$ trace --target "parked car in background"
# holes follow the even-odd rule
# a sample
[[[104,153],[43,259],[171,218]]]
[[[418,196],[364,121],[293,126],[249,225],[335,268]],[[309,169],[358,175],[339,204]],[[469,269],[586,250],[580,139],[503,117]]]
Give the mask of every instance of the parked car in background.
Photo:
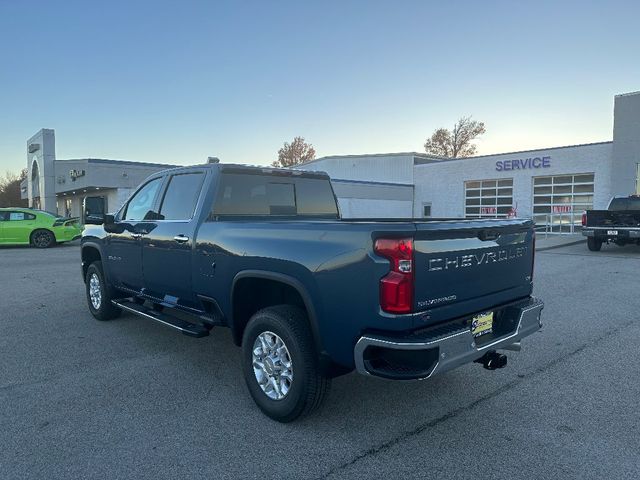
[[[588,210],[583,214],[582,223],[583,227],[582,234],[587,237],[588,249],[592,251],[599,251],[604,243],[614,243],[620,246],[631,244],[640,244],[640,195],[632,195],[627,197],[614,197],[610,202],[607,210]]]
[[[63,218],[44,211],[32,209],[7,207],[8,208],[0,208],[0,245],[30,245],[37,248],[47,248],[59,243],[71,241],[79,238],[83,231],[78,218]]]

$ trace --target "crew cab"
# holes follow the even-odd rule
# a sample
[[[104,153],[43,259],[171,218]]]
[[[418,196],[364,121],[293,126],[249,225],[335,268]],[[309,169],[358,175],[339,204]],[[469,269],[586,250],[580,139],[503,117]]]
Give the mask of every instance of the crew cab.
[[[630,244],[640,244],[640,195],[632,195],[627,197],[613,197],[609,204],[607,210],[587,210],[582,217],[582,235],[586,236],[588,249],[592,251],[600,251],[603,244],[612,242],[619,246]]]
[[[354,370],[369,376],[400,380],[425,379],[475,360],[491,370],[506,365],[505,349],[520,350],[520,340],[540,329],[543,303],[532,296],[535,236],[530,219],[341,219],[330,179],[325,173],[219,164],[210,164],[162,171],[148,178],[115,215],[106,215],[84,229],[81,246],[82,268],[89,310],[97,320],[110,320],[124,311],[155,321],[193,337],[206,337],[215,325],[231,328],[233,341],[242,348],[242,370],[250,394],[265,414],[281,422],[289,422],[318,408],[328,391],[331,378]]]

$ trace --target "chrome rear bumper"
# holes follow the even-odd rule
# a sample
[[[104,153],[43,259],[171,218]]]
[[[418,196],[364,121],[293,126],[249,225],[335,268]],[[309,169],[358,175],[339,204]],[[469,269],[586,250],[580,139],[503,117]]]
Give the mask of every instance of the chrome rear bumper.
[[[357,371],[362,374],[394,379],[425,379],[473,361],[483,356],[487,351],[502,349],[539,330],[542,326],[540,315],[544,305],[541,300],[532,297],[505,308],[506,321],[513,325],[509,332],[503,335],[481,343],[482,337],[477,343],[471,332],[469,327],[461,327],[459,322],[453,328],[435,328],[422,336],[399,338],[371,335],[364,335],[357,342],[354,349],[354,358]],[[377,354],[384,355],[387,359],[382,362],[385,366],[381,368]]]
[[[618,227],[612,226],[610,227],[584,227],[581,232],[582,235],[586,237],[611,237],[609,238],[625,237],[625,236],[631,239],[640,239],[640,228],[636,227]],[[608,235],[608,231],[613,231],[619,232],[614,235]]]

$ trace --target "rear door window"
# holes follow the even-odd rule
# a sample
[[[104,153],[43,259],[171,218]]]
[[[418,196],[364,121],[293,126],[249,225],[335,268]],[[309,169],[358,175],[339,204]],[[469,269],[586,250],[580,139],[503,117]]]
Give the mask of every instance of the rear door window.
[[[159,213],[159,219],[164,220],[190,220],[193,216],[202,186],[204,178],[204,173],[199,172],[174,175],[171,177],[163,198]]]

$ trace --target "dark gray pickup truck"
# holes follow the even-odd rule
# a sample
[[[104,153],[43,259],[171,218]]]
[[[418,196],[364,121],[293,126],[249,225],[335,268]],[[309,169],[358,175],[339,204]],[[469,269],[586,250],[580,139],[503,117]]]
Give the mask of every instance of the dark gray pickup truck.
[[[582,219],[582,235],[587,237],[588,250],[599,251],[604,243],[612,242],[619,246],[630,244],[640,244],[640,196],[632,195],[628,197],[614,197],[610,202],[607,210],[589,210],[584,213]]]
[[[327,394],[331,378],[352,371],[389,379],[424,379],[475,360],[491,370],[506,365],[506,356],[497,350],[520,350],[520,340],[540,329],[542,302],[532,296],[535,230],[531,221],[516,219],[341,219],[329,177],[325,173],[215,164],[166,170],[148,178],[116,214],[91,219],[82,236],[82,269],[89,309],[98,320],[110,320],[125,311],[156,321],[194,337],[205,337],[214,326],[230,327],[235,343],[242,347],[243,371],[250,394],[263,412],[282,423],[314,411]]]

